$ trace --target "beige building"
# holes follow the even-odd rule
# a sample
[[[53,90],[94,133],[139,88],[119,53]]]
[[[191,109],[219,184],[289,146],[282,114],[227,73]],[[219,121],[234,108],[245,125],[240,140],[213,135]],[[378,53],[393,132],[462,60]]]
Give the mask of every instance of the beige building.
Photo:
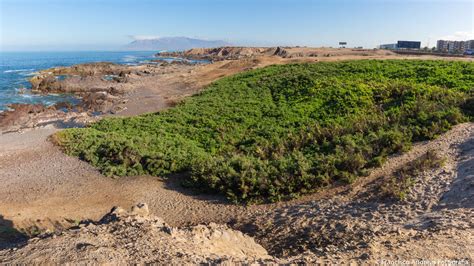
[[[449,48],[449,42],[451,41],[442,40],[438,40],[437,43],[437,50],[440,51],[444,52],[448,52]]]

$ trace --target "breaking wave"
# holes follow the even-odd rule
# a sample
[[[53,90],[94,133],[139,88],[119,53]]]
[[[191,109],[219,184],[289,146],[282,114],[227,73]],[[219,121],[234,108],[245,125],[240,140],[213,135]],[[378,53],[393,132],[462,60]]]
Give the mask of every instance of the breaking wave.
[[[9,73],[24,72],[30,72],[36,70],[34,69],[18,69],[14,70],[5,70],[4,73]]]

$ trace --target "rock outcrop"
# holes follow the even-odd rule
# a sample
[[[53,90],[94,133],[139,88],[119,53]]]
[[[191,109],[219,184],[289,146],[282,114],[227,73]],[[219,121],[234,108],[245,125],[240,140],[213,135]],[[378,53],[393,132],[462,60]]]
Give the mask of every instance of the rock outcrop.
[[[218,48],[196,48],[192,49],[182,52],[166,52],[158,53],[157,56],[172,57],[180,57],[188,59],[201,60],[221,61],[222,60],[236,60],[251,57],[265,55],[274,55],[276,48],[237,47],[220,47]]]
[[[32,87],[32,91],[42,93],[68,93],[89,92],[91,84],[96,84],[96,87],[101,86],[109,87],[112,82],[126,82],[126,76],[130,74],[133,71],[127,66],[110,63],[100,62],[96,63],[80,64],[69,67],[59,67],[43,70],[31,78],[30,81]]]
[[[135,69],[129,66],[101,62],[97,63],[81,64],[68,67],[60,67],[48,69],[40,72],[30,79],[32,92],[45,94],[52,93],[68,93],[73,94],[82,99],[81,103],[76,106],[79,111],[98,113],[114,113],[120,110],[119,104],[123,102],[123,95],[127,89],[123,85],[128,82],[128,77],[133,73],[137,74],[141,73],[141,69]]]
[[[95,264],[150,263],[157,262],[161,263],[186,264],[233,262],[245,263],[262,262],[272,259],[263,247],[258,244],[250,237],[231,229],[224,225],[213,224],[192,226],[181,228],[169,227],[160,217],[150,216],[146,204],[140,204],[127,211],[119,207],[115,207],[97,223],[91,222],[82,223],[76,227],[58,234],[51,234],[38,237],[29,240],[27,245],[18,249],[5,251],[0,251],[0,262],[8,264],[25,264],[76,263]]]
[[[72,126],[83,126],[95,120],[93,117],[91,117],[85,112],[78,110],[73,111],[73,106],[68,103],[61,102],[48,107],[41,104],[13,104],[9,105],[10,110],[5,111],[0,113],[0,134],[6,132],[19,131],[28,128],[32,128],[40,126],[45,126],[51,124],[60,124],[65,127]]]
[[[168,57],[175,57],[198,60],[222,61],[223,60],[235,60],[263,56],[273,56],[290,59],[291,58],[321,57],[342,56],[375,56],[390,55],[394,52],[371,49],[348,49],[326,48],[291,47],[284,47],[281,46],[277,47],[229,47],[207,48],[198,48],[177,52],[162,52],[157,54],[157,56]]]

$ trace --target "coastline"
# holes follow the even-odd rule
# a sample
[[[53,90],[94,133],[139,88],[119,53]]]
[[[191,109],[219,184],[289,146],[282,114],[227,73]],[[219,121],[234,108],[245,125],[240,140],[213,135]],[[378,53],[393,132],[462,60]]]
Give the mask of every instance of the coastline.
[[[104,117],[115,116],[128,116],[159,111],[173,106],[183,99],[196,93],[215,80],[247,70],[275,64],[300,63],[309,63],[330,61],[353,60],[419,59],[424,60],[459,60],[472,62],[474,58],[442,57],[419,55],[401,55],[385,50],[342,49],[332,48],[307,48],[275,47],[271,48],[247,47],[224,47],[208,49],[201,48],[180,52],[165,52],[156,54],[153,64],[128,65],[103,62],[79,64],[65,67],[55,67],[38,71],[30,80],[33,92],[43,94],[69,93],[77,96],[79,102],[74,105],[60,103],[47,107],[33,104],[15,105],[17,110],[8,110],[0,113],[0,134],[28,129],[52,124],[59,128],[64,127],[77,126],[81,127]],[[181,60],[165,60],[170,58],[180,58]],[[205,60],[206,64],[194,64]]]
[[[0,132],[2,133],[18,131],[53,124],[58,127],[84,126],[103,117],[120,113],[128,108],[123,106],[131,99],[131,95],[138,91],[143,94],[143,87],[155,82],[160,83],[178,69],[183,72],[192,65],[185,65],[169,63],[162,63],[133,66],[121,65],[110,63],[89,63],[63,67],[58,67],[39,71],[37,75],[33,76],[30,80],[33,92],[44,95],[65,93],[74,95],[79,101],[75,104],[60,102],[47,107],[41,104],[11,104],[9,109],[0,113]],[[158,109],[163,108],[163,104],[159,104]],[[59,76],[66,78],[60,79],[56,78]],[[150,79],[151,75],[155,79]],[[136,109],[140,109],[139,104]]]
[[[288,202],[247,206],[231,204],[221,195],[200,194],[180,186],[178,175],[166,180],[151,176],[130,176],[118,179],[106,178],[88,163],[66,155],[48,139],[50,135],[66,127],[80,127],[104,117],[131,116],[160,111],[175,105],[187,97],[195,94],[217,79],[252,69],[275,64],[306,63],[346,60],[424,59],[428,60],[449,58],[403,56],[376,52],[367,55],[367,51],[345,51],[340,49],[320,50],[321,56],[240,55],[237,59],[214,59],[212,64],[196,65],[174,63],[134,66],[120,66],[124,79],[119,81],[102,80],[109,70],[109,64],[89,64],[51,70],[43,70],[39,75],[49,72],[53,74],[87,72],[70,80],[47,82],[37,88],[42,92],[66,91],[75,93],[83,99],[81,106],[71,107],[69,112],[60,109],[29,105],[20,108],[22,118],[12,117],[13,125],[5,126],[0,137],[0,180],[3,184],[0,195],[4,199],[0,204],[0,227],[5,220],[15,228],[31,234],[63,231],[78,225],[80,221],[97,221],[114,206],[130,207],[142,202],[148,203],[151,213],[162,218],[173,227],[214,223],[223,224],[252,236],[272,255],[275,263],[316,261],[322,258],[328,261],[371,259],[388,258],[394,251],[405,259],[412,251],[421,257],[436,258],[422,247],[434,243],[446,258],[471,253],[472,248],[466,247],[466,226],[473,217],[469,212],[473,200],[468,200],[453,207],[456,195],[457,171],[464,174],[459,178],[472,179],[471,170],[463,161],[472,160],[472,142],[474,128],[472,123],[461,124],[433,142],[419,143],[409,152],[395,156],[368,177],[350,185],[333,188]],[[363,192],[368,188],[377,190],[377,183],[400,166],[417,158],[426,151],[436,148],[448,156],[448,163],[441,169],[426,173],[421,185],[414,191],[413,197],[424,197],[422,207],[417,201],[392,205],[391,201],[375,202]],[[324,244],[325,250],[312,249],[303,255],[295,257],[282,256],[282,249],[296,253],[292,241],[299,236],[301,241],[317,240]],[[3,256],[14,258],[16,253],[11,250],[2,251],[0,238],[0,262]],[[355,251],[338,241],[361,245]],[[394,239],[404,245],[390,246],[385,245]],[[459,229],[450,229],[446,219],[458,225]],[[408,242],[415,235],[421,244]],[[444,191],[452,191],[441,201]],[[303,246],[310,247],[313,243],[307,242]],[[39,83],[49,78],[46,74]],[[120,77],[120,71],[112,74]],[[386,232],[379,228],[390,228]]]

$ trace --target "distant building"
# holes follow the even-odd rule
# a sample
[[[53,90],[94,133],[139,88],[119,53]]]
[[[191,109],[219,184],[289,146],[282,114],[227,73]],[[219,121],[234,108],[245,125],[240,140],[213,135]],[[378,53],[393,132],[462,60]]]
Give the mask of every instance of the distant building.
[[[465,44],[467,43],[464,41],[454,41],[453,44],[452,49],[451,46],[449,52],[454,53],[464,53],[464,52],[466,49]]]
[[[436,47],[438,51],[444,52],[448,52],[449,50],[449,45],[450,41],[442,40],[438,40],[437,43],[437,47]]]
[[[397,49],[420,49],[421,47],[421,42],[419,41],[398,41],[397,44]]]
[[[383,44],[378,47],[381,49],[388,49],[392,50],[393,49],[397,49],[397,44],[393,43],[395,44]]]
[[[380,50],[381,49],[388,49],[392,50],[401,49],[420,49],[421,47],[421,42],[417,41],[399,41],[396,43],[389,44],[385,44],[379,45]]]
[[[447,52],[451,53],[460,54],[466,53],[466,51],[474,50],[474,40],[462,41],[437,40],[437,50],[443,52]]]

